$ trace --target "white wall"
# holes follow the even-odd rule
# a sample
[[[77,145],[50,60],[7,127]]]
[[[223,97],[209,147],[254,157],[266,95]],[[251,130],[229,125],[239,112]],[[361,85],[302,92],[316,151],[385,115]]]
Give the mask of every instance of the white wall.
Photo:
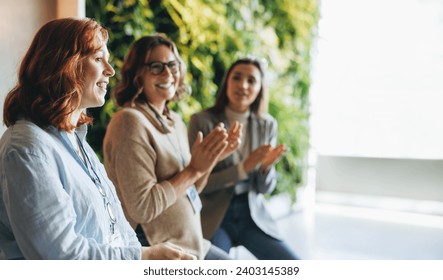
[[[3,107],[4,99],[9,90],[11,90],[15,84],[17,79],[17,73],[19,66],[21,60],[28,48],[35,33],[42,24],[56,17],[56,0],[0,0],[0,32],[0,104],[1,112],[3,112]],[[4,130],[3,119],[1,114],[0,119],[1,123],[0,130],[0,135]]]
[[[364,194],[374,196],[393,197],[417,200],[438,201],[443,203],[443,160],[402,159],[382,158],[349,157],[327,156],[319,156],[317,162],[317,171],[320,176],[317,177],[317,190],[324,191],[333,191],[352,194]]]
[[[5,129],[3,122],[3,105],[6,94],[12,89],[16,82],[20,62],[27,50],[36,31],[45,23],[50,20],[60,17],[75,16],[84,17],[85,13],[85,0],[0,0],[0,77],[0,136]]]
[[[314,60],[313,83],[311,90],[311,144],[314,152],[319,155],[316,168],[316,189],[322,191],[408,198],[443,202],[443,77],[443,0],[323,0],[322,5],[319,38]]]
[[[443,159],[443,77],[443,0],[323,0],[322,5],[322,15],[319,28],[320,35],[314,69],[311,93],[312,109],[312,145],[320,154],[393,158],[434,159]]]

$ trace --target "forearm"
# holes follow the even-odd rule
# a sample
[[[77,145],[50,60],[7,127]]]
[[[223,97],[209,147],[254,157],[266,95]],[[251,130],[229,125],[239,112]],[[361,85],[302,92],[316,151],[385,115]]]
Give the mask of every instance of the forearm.
[[[142,247],[141,256],[142,260],[195,260],[196,257],[186,252],[181,248],[171,243],[167,242],[165,243],[161,243],[148,247]]]
[[[150,168],[148,163],[144,163],[140,164],[141,161],[130,161],[126,159],[117,161],[115,167],[108,170],[115,170],[115,173],[111,172],[114,181],[116,186],[119,191],[119,197],[131,222],[142,223],[147,223],[154,219],[168,208],[175,203],[177,198],[174,186],[168,180],[158,181],[154,170]]]
[[[201,178],[196,181],[195,185],[197,189],[198,192],[201,193],[203,189],[204,189],[208,182],[208,179],[210,175],[210,172],[206,172]]]
[[[204,173],[198,171],[193,168],[189,165],[188,165],[181,171],[169,180],[173,187],[177,197],[179,197],[183,195],[190,186],[196,184],[196,182],[200,180],[204,174]]]

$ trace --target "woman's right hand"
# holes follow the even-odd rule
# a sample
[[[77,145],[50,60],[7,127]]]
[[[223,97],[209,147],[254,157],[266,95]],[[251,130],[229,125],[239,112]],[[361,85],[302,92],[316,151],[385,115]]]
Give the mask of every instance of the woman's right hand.
[[[202,132],[198,132],[197,138],[192,147],[191,152],[191,160],[189,164],[189,167],[198,172],[204,173],[209,172],[218,160],[218,159],[227,146],[228,144],[227,137],[228,139],[228,134],[222,123],[214,128],[203,140]]]
[[[164,243],[157,244],[149,247],[142,247],[142,260],[195,260],[196,257],[186,252],[178,246],[168,242]]]
[[[203,140],[203,134],[199,131],[196,139],[191,149],[191,159],[189,164],[168,181],[173,185],[177,198],[184,194],[191,185],[196,184],[200,191],[205,182],[209,173],[228,144],[227,138],[228,134],[223,124],[217,125]]]

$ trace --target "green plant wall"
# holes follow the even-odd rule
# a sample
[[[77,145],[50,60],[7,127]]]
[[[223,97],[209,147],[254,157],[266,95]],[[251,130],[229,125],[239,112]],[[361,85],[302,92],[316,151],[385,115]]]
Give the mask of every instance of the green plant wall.
[[[220,82],[226,69],[239,56],[247,54],[268,60],[267,82],[270,94],[270,105],[269,112],[279,121],[279,142],[287,145],[291,151],[276,165],[279,172],[279,182],[275,193],[289,193],[294,201],[297,187],[305,185],[307,169],[307,154],[309,146],[309,99],[311,50],[317,33],[320,0],[222,0],[218,1],[204,0],[165,0],[161,1],[133,0],[86,0],[86,13],[88,17],[94,18],[110,31],[110,42],[108,46],[111,53],[111,61],[116,69],[116,78],[112,79],[111,89],[119,78],[119,68],[131,43],[142,36],[157,33],[164,33],[175,42],[188,68],[187,80],[192,89],[192,94],[177,104],[171,104],[172,108],[180,113],[187,123],[191,114],[212,105]],[[92,110],[89,113],[95,117],[95,123],[88,135],[88,139],[99,156],[107,123],[115,110],[114,104],[109,99],[104,107]]]

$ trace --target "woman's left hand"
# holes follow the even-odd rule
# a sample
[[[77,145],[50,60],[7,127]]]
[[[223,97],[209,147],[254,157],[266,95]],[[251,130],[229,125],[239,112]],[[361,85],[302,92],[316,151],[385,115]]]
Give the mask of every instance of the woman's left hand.
[[[280,144],[280,145],[273,149],[269,151],[261,162],[260,171],[264,171],[268,169],[269,167],[278,162],[287,151],[288,151],[285,145],[286,144]]]

